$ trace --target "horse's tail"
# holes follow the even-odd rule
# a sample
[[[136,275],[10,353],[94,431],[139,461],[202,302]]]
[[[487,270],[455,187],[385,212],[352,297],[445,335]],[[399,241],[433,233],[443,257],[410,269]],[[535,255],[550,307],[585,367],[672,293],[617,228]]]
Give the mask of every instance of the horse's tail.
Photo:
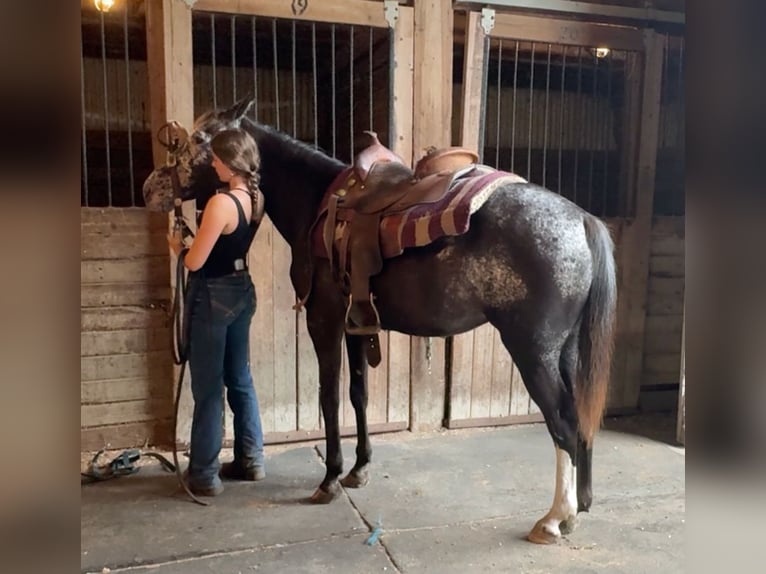
[[[580,433],[585,442],[590,445],[601,423],[606,401],[613,346],[617,295],[615,262],[613,252],[614,246],[607,226],[601,220],[589,215],[583,220],[588,244],[592,255],[593,273],[590,289],[583,312],[579,335],[578,364],[575,388],[575,400]]]

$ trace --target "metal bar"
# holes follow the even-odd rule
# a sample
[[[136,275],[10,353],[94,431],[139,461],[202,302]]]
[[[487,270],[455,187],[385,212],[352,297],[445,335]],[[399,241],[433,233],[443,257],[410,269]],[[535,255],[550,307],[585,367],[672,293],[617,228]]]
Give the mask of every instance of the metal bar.
[[[353,161],[354,153],[354,27],[352,24],[349,29],[349,77],[350,81],[349,88],[350,101],[349,110],[349,120],[350,142],[349,154],[350,161]]]
[[[130,204],[133,208],[136,204],[135,199],[135,186],[133,168],[133,161],[132,128],[131,107],[132,101],[130,95],[130,65],[129,52],[128,29],[128,7],[126,3],[124,14],[123,24],[124,36],[125,65],[126,73],[127,119],[128,149],[129,170],[130,192]]]
[[[683,128],[685,120],[684,107],[684,63],[683,63],[685,44],[684,38],[681,38],[678,56],[678,88],[676,101],[678,105],[678,117],[677,144],[680,148],[683,142]]]
[[[533,130],[532,131],[533,124],[533,105],[534,83],[535,42],[531,42],[530,72],[529,103],[529,114],[528,137],[527,171],[527,180],[532,182],[531,163],[532,142]]]
[[[232,88],[233,102],[237,102],[237,80],[236,76],[237,72],[236,67],[236,33],[235,20],[236,16],[232,15],[231,18],[231,29],[230,33],[231,37],[232,78]]]
[[[603,186],[602,184],[602,203],[606,215],[607,212],[607,197],[609,170],[609,160],[611,136],[613,132],[612,95],[612,55],[607,55],[607,112],[605,124],[604,157]]]
[[[580,137],[580,131],[577,125],[577,114],[572,114],[574,126],[573,132],[574,140],[574,159],[573,182],[573,192],[572,201],[576,203],[577,193],[578,163],[579,159]],[[577,84],[577,98],[576,102],[582,107],[582,47],[578,47],[578,61]]]
[[[542,186],[546,187],[547,163],[548,128],[549,114],[549,103],[550,81],[551,53],[551,45],[549,42],[547,53],[546,84],[545,109],[544,116],[543,150],[543,157]]]
[[[514,172],[515,158],[515,146],[516,124],[516,114],[517,92],[518,59],[519,53],[519,43],[517,40],[515,43],[514,70],[513,87],[512,123],[511,148],[511,172]]]
[[[533,9],[566,13],[627,19],[634,19],[646,22],[664,22],[681,24],[685,23],[685,13],[680,12],[656,9],[648,6],[641,8],[598,4],[586,2],[562,0],[488,0],[481,5]],[[454,7],[475,4],[475,1],[467,0],[457,0]]]
[[[313,123],[314,143],[315,147],[318,147],[318,97],[317,74],[316,40],[316,23],[312,22],[312,59],[313,81]]]
[[[374,96],[373,83],[373,77],[374,73],[373,66],[374,36],[374,32],[372,27],[369,27],[369,69],[368,73],[369,81],[369,130],[373,132],[374,122],[374,113],[373,100]]]
[[[296,74],[296,36],[295,32],[296,28],[295,20],[293,20],[291,29],[292,53],[292,116],[292,133],[293,137],[297,137],[297,97]]]
[[[566,59],[568,47],[564,45],[564,49],[562,57],[561,74],[560,99],[559,120],[558,173],[558,192],[561,196],[562,186],[562,170],[563,164],[562,159],[564,139],[564,109],[565,105]]]
[[[216,48],[215,33],[215,14],[210,14],[211,32],[211,47],[212,69],[213,106],[215,110],[218,106],[217,101],[217,87],[216,64],[216,53],[215,46]]]
[[[593,80],[592,84],[593,90],[592,95],[593,97],[590,108],[592,112],[588,115],[592,116],[589,122],[588,128],[589,140],[589,173],[588,196],[588,201],[587,206],[590,211],[592,208],[594,159],[597,142],[597,128],[599,116],[598,113],[598,80],[599,60],[594,51]]]
[[[275,126],[277,130],[280,130],[280,108],[279,85],[278,51],[277,44],[277,20],[272,18],[272,37],[273,55],[274,77],[274,82],[275,96],[274,100],[275,110]]]
[[[500,159],[500,144],[501,122],[501,107],[502,85],[502,41],[501,38],[498,42],[498,59],[497,82],[497,104],[495,128],[496,132],[496,141],[495,168],[500,169],[499,165]]]
[[[106,151],[107,191],[108,206],[112,206],[111,170],[109,116],[108,95],[108,84],[106,68],[106,53],[105,36],[104,13],[100,11],[100,24],[102,56],[103,83],[104,105],[105,146]]]
[[[662,149],[667,147],[667,120],[670,96],[670,92],[668,79],[669,75],[669,54],[670,50],[669,41],[669,35],[664,33],[663,58],[661,93],[660,122],[660,128],[658,142],[658,148]]]
[[[84,57],[82,53],[82,37],[81,40],[81,110],[82,132],[82,153],[83,167],[82,176],[84,188],[83,206],[89,206],[89,200],[88,173],[87,150],[86,119],[85,96],[85,82],[84,78],[85,74],[84,65]]]
[[[490,37],[485,34],[483,38],[484,43],[483,48],[484,53],[483,57],[482,80],[481,84],[482,90],[480,100],[480,108],[479,115],[480,121],[477,146],[478,145],[479,162],[484,163],[485,134],[486,132],[486,114],[487,86],[489,69]],[[501,44],[503,40],[498,40]]]
[[[332,129],[332,157],[336,158],[336,87],[335,76],[336,72],[335,67],[335,48],[336,44],[335,33],[335,24],[331,24],[331,93],[332,107],[331,111]]]
[[[258,121],[258,84],[257,61],[257,41],[256,22],[256,18],[254,15],[251,19],[252,43],[253,65],[253,74],[254,96],[253,112],[255,121]]]

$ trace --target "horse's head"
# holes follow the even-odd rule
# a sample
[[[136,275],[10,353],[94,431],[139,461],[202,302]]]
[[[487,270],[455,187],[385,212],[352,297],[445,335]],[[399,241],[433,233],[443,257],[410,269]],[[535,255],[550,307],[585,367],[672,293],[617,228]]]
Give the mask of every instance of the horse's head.
[[[173,170],[177,171],[181,200],[197,200],[199,209],[203,208],[207,201],[222,184],[211,165],[212,157],[210,142],[214,135],[223,130],[240,127],[240,122],[254,102],[249,98],[239,101],[229,108],[221,111],[209,111],[197,118],[189,135],[183,130],[178,134],[178,148],[175,154],[175,165],[165,165],[154,170],[147,178],[143,186],[143,194],[147,208],[154,211],[169,212],[173,210],[174,202],[174,192],[172,180]]]

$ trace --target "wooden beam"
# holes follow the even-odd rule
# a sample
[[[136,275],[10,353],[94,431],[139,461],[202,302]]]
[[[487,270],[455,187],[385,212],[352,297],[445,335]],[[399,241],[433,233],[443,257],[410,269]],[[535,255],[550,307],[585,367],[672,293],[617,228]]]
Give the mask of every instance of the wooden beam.
[[[484,72],[487,64],[485,60],[485,45],[487,38],[481,25],[481,14],[477,12],[470,12],[467,17],[466,32],[466,40],[464,48],[462,105],[461,132],[461,146],[475,151],[481,155],[483,134],[480,129],[483,111],[485,76]]]
[[[626,223],[622,233],[623,240],[621,262],[623,280],[618,309],[618,342],[625,351],[622,372],[614,372],[623,383],[621,404],[628,407],[637,405],[639,399],[643,365],[644,335],[647,302],[653,204],[658,137],[663,58],[663,37],[652,30],[645,30],[645,45],[640,125],[634,217]]]
[[[183,0],[156,0],[147,3],[147,68],[149,80],[150,114],[153,138],[152,143],[154,166],[165,164],[166,150],[160,146],[155,136],[162,125],[170,120],[176,120],[188,129],[192,126],[194,118],[193,85],[192,11]],[[182,382],[183,388],[176,429],[177,441],[188,443],[190,434],[193,409],[188,369]],[[187,220],[195,227],[195,202],[185,202],[184,211]],[[176,259],[173,255],[170,259],[170,283],[172,288],[175,282]],[[173,367],[171,377],[166,383],[173,389],[179,377],[179,367]],[[168,354],[167,360],[170,365],[172,359]]]
[[[642,34],[641,30],[633,27],[599,24],[543,17],[504,13],[496,13],[495,25],[490,34],[493,37],[544,43],[561,44],[595,47],[604,46],[616,50],[624,50],[639,51],[644,47]]]
[[[259,0],[255,2],[248,0],[197,0],[193,7],[195,11],[202,11],[228,14],[261,16],[294,20],[300,20],[368,26],[384,28],[388,26],[384,13],[384,7],[382,3],[369,0],[335,0],[309,1],[304,12],[297,14],[292,11],[292,2],[284,0]]]
[[[453,22],[453,12],[450,0],[416,0],[414,4],[414,73],[413,160],[420,158],[428,146],[447,147],[451,145],[451,118]],[[440,338],[429,339],[412,337],[410,346],[411,396],[410,422],[412,430],[421,430],[441,427],[444,416],[446,385],[446,371],[445,340]]]

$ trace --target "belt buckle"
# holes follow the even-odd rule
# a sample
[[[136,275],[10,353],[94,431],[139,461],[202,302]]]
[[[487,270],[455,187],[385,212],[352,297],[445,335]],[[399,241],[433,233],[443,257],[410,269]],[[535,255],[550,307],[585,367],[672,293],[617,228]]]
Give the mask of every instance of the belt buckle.
[[[235,271],[241,271],[245,270],[245,263],[243,259],[236,259],[234,262],[234,267]]]

